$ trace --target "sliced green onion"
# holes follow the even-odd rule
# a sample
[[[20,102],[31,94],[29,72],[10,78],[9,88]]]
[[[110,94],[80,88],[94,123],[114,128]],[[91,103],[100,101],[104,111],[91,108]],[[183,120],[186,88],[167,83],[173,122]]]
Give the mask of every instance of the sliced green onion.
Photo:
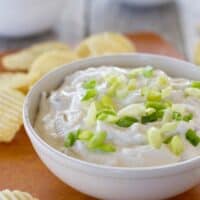
[[[185,111],[185,105],[183,104],[173,104],[172,106],[172,110],[181,114],[182,115],[184,115]]]
[[[162,136],[159,130],[160,129],[154,128],[156,127],[152,127],[147,131],[147,135],[148,141],[149,143],[152,147],[157,149],[161,147],[162,143]]]
[[[141,96],[145,96],[145,98],[148,94],[149,90],[149,88],[145,86],[146,87],[142,87],[141,90]]]
[[[183,153],[184,149],[184,145],[180,137],[181,136],[175,135],[177,136],[173,136],[169,144],[169,147],[172,152],[177,156],[179,156]]]
[[[162,118],[163,115],[163,111],[161,110],[157,110],[159,111],[156,111],[150,114],[147,114],[141,117],[141,123],[144,124],[157,121],[158,119]]]
[[[124,83],[126,79],[127,78],[123,75],[114,75],[110,74],[106,76],[105,79],[105,80],[108,84],[108,85],[112,86],[110,85],[116,84],[120,85]]]
[[[97,96],[97,90],[95,89],[88,89],[90,90],[86,90],[86,92],[83,98],[82,97],[82,101],[87,101]]]
[[[116,147],[112,144],[108,143],[104,143],[106,144],[103,144],[97,147],[97,151],[98,150],[105,152],[115,152],[116,151]]]
[[[69,147],[73,146],[77,139],[77,132],[71,132],[67,134],[64,139],[64,145],[65,147]]]
[[[200,89],[200,81],[193,81],[192,80],[191,85],[192,88],[196,88]]]
[[[135,78],[139,75],[142,74],[144,68],[138,68],[131,70],[128,75],[129,78]]]
[[[122,99],[126,97],[127,97],[128,93],[128,87],[126,86],[122,87],[120,87],[120,88],[116,90],[116,97],[120,99]]]
[[[177,121],[181,121],[182,120],[182,116],[181,113],[174,111],[172,114],[172,119]]]
[[[195,130],[190,129],[186,132],[186,136],[185,134],[187,140],[194,146],[197,146],[200,142],[200,138],[197,134]]]
[[[187,122],[191,120],[192,120],[193,116],[192,112],[191,114],[190,112],[189,114],[184,116],[183,119],[183,120]]]
[[[93,136],[93,132],[88,130],[84,130],[83,132],[82,130],[78,136],[78,139],[81,140],[87,141]]]
[[[120,117],[127,116],[131,116],[136,117],[141,116],[144,112],[145,114],[145,108],[144,104],[131,104],[125,107],[120,110],[119,109],[118,116]]]
[[[97,115],[96,117],[98,121],[99,120],[108,122],[112,122],[115,123],[118,119],[118,117],[117,117],[115,112],[113,110],[109,110],[103,109],[105,110],[100,111]]]
[[[96,86],[96,80],[90,80],[88,81],[83,83],[83,87],[86,89],[94,89]]]
[[[117,116],[109,115],[108,115],[105,120],[107,122],[112,123],[116,123],[117,122],[119,118]]]
[[[162,99],[164,99],[170,96],[172,89],[171,87],[167,87],[163,89],[162,89],[161,93]]]
[[[153,67],[149,66],[148,66],[143,69],[143,73],[144,77],[149,78],[151,78],[153,75]]]
[[[169,106],[167,104],[162,102],[156,101],[147,101],[146,103],[146,107],[149,108],[156,108],[154,109],[159,110],[167,108]]]
[[[116,112],[112,110],[108,109],[104,109],[102,110],[99,112],[98,112],[96,117],[97,117],[98,120],[99,118],[99,116],[103,114],[106,115],[114,115],[115,117],[116,113]]]
[[[144,124],[156,121],[162,118],[163,118],[164,113],[164,109],[167,107],[166,103],[164,103],[156,101],[147,101],[146,106],[146,108],[152,108],[156,111],[150,114],[146,113],[148,114],[142,116],[141,121]]]
[[[174,136],[170,136],[166,138],[163,142],[165,144],[169,144],[171,141],[173,137]]]
[[[164,113],[162,121],[165,123],[166,123],[172,120],[172,110],[169,108],[168,108],[164,110]]]
[[[177,121],[181,121],[181,120],[185,121],[189,121],[193,118],[193,114],[192,113],[182,116],[181,113],[174,111],[173,114],[172,118]]]
[[[96,120],[97,111],[96,106],[94,102],[93,101],[90,105],[89,109],[88,110],[87,117],[86,115],[85,121],[87,126],[93,126],[95,124]]]
[[[121,117],[116,123],[118,126],[123,127],[129,127],[134,123],[138,122],[138,120],[136,118],[128,116],[123,116],[125,117]]]
[[[150,90],[147,95],[147,100],[150,101],[160,101],[161,99],[161,93],[157,91],[153,90]]]
[[[195,97],[200,98],[200,90],[197,88],[187,88],[186,87],[185,92],[186,95]]]
[[[108,95],[111,96],[116,96],[122,98],[126,96],[127,96],[128,92],[127,84],[126,81],[126,77],[124,75],[120,75],[122,76],[111,78],[109,81],[109,86],[107,92]]]
[[[131,91],[136,89],[136,79],[130,79],[128,82],[128,91]]]
[[[163,134],[169,132],[174,131],[177,127],[178,123],[176,122],[167,122],[169,123],[165,123],[161,128],[162,129],[160,129]]]
[[[93,136],[90,140],[88,144],[88,148],[93,149],[94,149],[100,146],[105,142],[107,135],[107,133],[103,131],[101,132],[99,132],[93,135]]]
[[[105,81],[110,85],[112,85],[114,83],[119,83],[119,78],[115,75],[110,74],[105,77]]]
[[[145,113],[145,114],[150,115],[156,112],[157,111],[153,108],[146,108]]]
[[[115,108],[115,104],[112,99],[113,98],[108,97],[110,96],[104,95],[101,97],[100,103],[103,109],[104,108],[109,108],[114,109]]]
[[[167,77],[165,76],[160,76],[158,79],[158,84],[163,87],[167,86],[169,82]]]
[[[163,118],[164,112],[164,110],[157,110],[156,112],[158,119],[159,119]]]

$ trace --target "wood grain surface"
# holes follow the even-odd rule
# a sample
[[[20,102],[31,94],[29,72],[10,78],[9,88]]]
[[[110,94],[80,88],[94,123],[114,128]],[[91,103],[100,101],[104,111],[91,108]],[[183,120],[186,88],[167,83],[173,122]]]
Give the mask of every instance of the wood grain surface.
[[[54,176],[45,166],[39,159],[34,150],[25,132],[24,128],[22,128],[17,135],[15,139],[11,143],[7,144],[0,144],[0,190],[8,188],[11,189],[17,189],[29,192],[41,200],[90,200],[94,199],[78,192],[63,183]],[[184,59],[173,47],[157,35],[150,33],[138,33],[136,34],[127,34],[128,38],[132,40],[135,44],[139,52],[146,52],[166,55]],[[197,187],[181,195],[171,199],[172,200],[200,200],[200,186]],[[3,67],[0,65],[0,71],[3,71]],[[6,53],[2,53],[0,56],[1,57]]]

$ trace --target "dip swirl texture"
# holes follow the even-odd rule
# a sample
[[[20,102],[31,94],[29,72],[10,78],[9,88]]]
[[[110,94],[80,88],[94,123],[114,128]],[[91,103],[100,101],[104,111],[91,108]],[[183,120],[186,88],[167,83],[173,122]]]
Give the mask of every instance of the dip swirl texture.
[[[162,71],[149,66],[132,69],[128,69],[111,66],[103,66],[98,68],[89,68],[85,70],[78,71],[66,77],[64,82],[57,90],[53,91],[49,94],[45,92],[42,93],[39,108],[39,112],[36,119],[35,128],[43,139],[50,145],[68,155],[82,160],[99,164],[124,167],[143,167],[169,164],[189,159],[200,155],[200,82],[179,78],[172,78]]]

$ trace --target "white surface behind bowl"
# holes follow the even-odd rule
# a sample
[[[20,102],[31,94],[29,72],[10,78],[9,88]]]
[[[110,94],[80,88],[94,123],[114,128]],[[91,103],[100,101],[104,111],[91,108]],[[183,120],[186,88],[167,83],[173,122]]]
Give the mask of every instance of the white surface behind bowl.
[[[76,189],[87,194],[101,199],[114,200],[154,200],[168,198],[183,192],[200,183],[200,156],[183,162],[163,166],[143,168],[132,168],[108,167],[79,160],[68,156],[56,150],[43,141],[35,131],[33,127],[34,120],[38,107],[39,98],[42,91],[50,91],[58,87],[62,82],[65,76],[77,70],[104,65],[115,65],[123,67],[135,67],[147,65],[152,65],[165,71],[170,75],[198,80],[200,76],[200,70],[191,64],[179,60],[161,56],[140,54],[129,54],[125,55],[118,55],[87,59],[64,66],[48,74],[33,87],[27,97],[24,106],[23,114],[24,124],[30,139],[37,153],[46,166],[59,178]]]
[[[26,36],[42,32],[48,29],[54,25],[60,14],[63,6],[64,0],[0,0],[0,36],[19,37]]]

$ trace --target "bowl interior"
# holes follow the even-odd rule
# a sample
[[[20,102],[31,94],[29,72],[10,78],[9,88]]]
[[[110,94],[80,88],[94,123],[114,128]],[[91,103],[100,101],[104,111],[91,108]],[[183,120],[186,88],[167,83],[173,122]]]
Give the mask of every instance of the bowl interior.
[[[49,92],[59,87],[62,82],[67,75],[72,73],[78,70],[82,70],[91,67],[98,67],[103,65],[110,66],[112,65],[127,68],[133,68],[147,65],[151,65],[164,71],[170,75],[175,77],[186,78],[195,80],[199,80],[200,74],[200,70],[196,66],[186,62],[179,60],[167,57],[147,54],[123,54],[119,55],[105,56],[99,57],[86,59],[66,65],[55,70],[49,73],[36,83],[33,87],[29,92],[26,98],[24,106],[24,125],[33,131],[28,131],[29,136],[33,136],[38,138],[37,134],[34,130],[34,122],[38,109],[41,92],[45,91]],[[191,167],[199,166],[200,157],[195,157],[195,158],[178,163],[170,165],[170,167],[176,167],[177,165],[181,165],[183,170],[187,168],[189,163]],[[167,166],[160,166],[149,168],[148,166],[149,170],[163,169]],[[79,163],[83,162],[87,165],[87,162],[81,161],[76,160],[78,159],[69,158],[69,159],[78,161]],[[57,153],[66,157],[70,157],[59,152]],[[147,169],[147,166],[145,169],[140,168],[138,170],[142,171]],[[88,163],[91,167],[96,164]],[[42,141],[42,139],[38,139],[44,144],[45,142]],[[116,170],[121,170],[121,168],[116,168]],[[127,170],[132,170],[132,168],[127,168]]]
[[[30,120],[32,127],[34,124],[34,120],[38,110],[38,106],[41,92],[45,91],[49,92],[59,87],[67,75],[72,73],[78,70],[82,70],[91,67],[98,67],[103,65],[110,66],[117,66],[127,68],[134,68],[147,65],[151,65],[164,71],[170,75],[176,77],[193,79],[194,80],[199,80],[200,76],[200,71],[198,68],[191,64],[180,60],[174,59],[168,57],[151,55],[147,54],[126,54],[124,55],[120,55],[106,56],[86,59],[81,61],[76,62],[66,65],[47,74],[46,76],[36,83],[27,96],[27,100],[28,116]]]

